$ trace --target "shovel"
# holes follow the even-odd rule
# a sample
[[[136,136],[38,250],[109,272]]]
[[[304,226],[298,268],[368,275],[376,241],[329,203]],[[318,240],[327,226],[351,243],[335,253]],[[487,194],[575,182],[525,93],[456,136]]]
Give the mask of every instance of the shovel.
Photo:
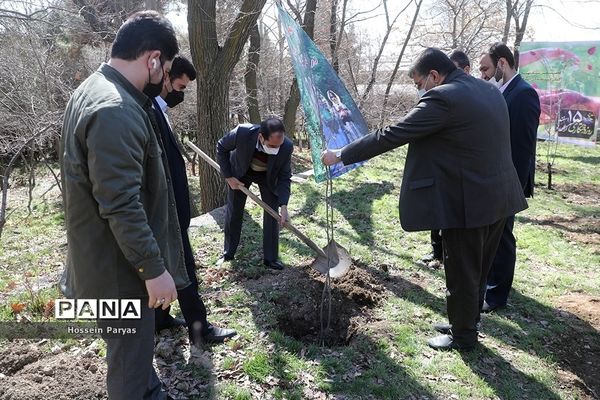
[[[283,226],[289,230],[313,250],[318,255],[310,267],[325,275],[329,272],[330,278],[337,278],[343,276],[349,269],[352,263],[351,257],[346,249],[332,240],[322,249],[315,243],[301,232],[287,220]],[[241,185],[240,190],[260,206],[274,218],[280,221],[280,215],[247,188]],[[218,164],[200,149],[188,140],[186,144],[210,165],[220,172],[220,168]]]

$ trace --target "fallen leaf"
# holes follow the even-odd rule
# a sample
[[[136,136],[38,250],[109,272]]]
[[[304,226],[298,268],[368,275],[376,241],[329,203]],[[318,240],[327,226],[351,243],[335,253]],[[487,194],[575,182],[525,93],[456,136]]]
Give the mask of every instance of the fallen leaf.
[[[18,314],[22,312],[26,307],[26,304],[17,302],[18,303],[11,303],[11,308],[14,314]]]

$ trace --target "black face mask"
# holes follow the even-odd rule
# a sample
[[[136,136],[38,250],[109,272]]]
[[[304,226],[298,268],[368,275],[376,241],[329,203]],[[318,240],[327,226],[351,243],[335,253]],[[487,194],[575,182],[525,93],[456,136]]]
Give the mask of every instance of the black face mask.
[[[149,81],[145,86],[143,90],[143,93],[147,95],[148,97],[152,99],[159,95],[162,92],[164,80],[164,70],[161,79],[159,83],[152,83],[151,81],[150,70],[149,73]],[[161,64],[161,69],[162,67],[162,62]]]
[[[184,98],[184,92],[182,91],[173,90],[167,94],[164,100],[169,108],[172,108],[183,102]]]

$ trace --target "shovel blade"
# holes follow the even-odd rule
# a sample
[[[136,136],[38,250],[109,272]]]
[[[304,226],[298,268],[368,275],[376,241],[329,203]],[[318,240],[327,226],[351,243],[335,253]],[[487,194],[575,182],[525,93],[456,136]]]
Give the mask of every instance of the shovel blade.
[[[329,257],[318,256],[312,263],[312,268],[318,271],[322,274],[327,275],[328,271],[331,278],[337,278],[346,274],[352,264],[352,260],[347,250],[332,240],[323,248],[323,252]]]

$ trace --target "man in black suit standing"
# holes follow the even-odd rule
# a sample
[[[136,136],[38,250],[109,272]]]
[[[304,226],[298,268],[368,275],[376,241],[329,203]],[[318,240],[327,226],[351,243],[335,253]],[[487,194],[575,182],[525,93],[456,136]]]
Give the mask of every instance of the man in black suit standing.
[[[504,96],[508,108],[510,120],[510,132],[512,159],[518,175],[525,197],[533,197],[535,167],[536,143],[540,112],[540,103],[538,95],[534,88],[524,80],[517,71],[513,54],[505,44],[497,43],[492,45],[488,53],[482,56],[480,70],[483,79],[491,81],[497,85]],[[514,215],[508,217],[506,221],[496,256],[489,273],[485,301],[482,308],[482,312],[490,312],[506,305],[513,280],[516,260],[516,241],[513,234],[514,220]]]
[[[275,210],[280,211],[280,222],[265,211],[263,217],[263,258],[265,267],[277,270],[283,269],[283,264],[278,260],[279,244],[279,227],[288,219],[287,204],[290,196],[291,178],[291,157],[293,150],[293,144],[285,135],[285,129],[281,120],[277,118],[268,118],[259,125],[249,124],[240,124],[217,142],[217,161],[228,184],[228,193],[225,224],[224,254],[218,263],[232,260],[239,244],[243,219],[243,211],[247,195],[238,189],[241,185],[248,187],[255,182],[259,187],[262,200]]]
[[[485,291],[487,274],[493,260],[506,218],[527,207],[510,154],[509,120],[506,104],[498,90],[488,83],[470,76],[459,70],[445,54],[437,49],[427,48],[417,59],[409,71],[421,97],[417,105],[398,123],[376,131],[338,150],[327,150],[321,155],[325,164],[330,165],[341,161],[347,165],[370,158],[409,143],[400,195],[400,218],[402,227],[407,231],[442,229],[449,324],[439,324],[434,328],[445,334],[428,340],[428,344],[435,349],[469,349],[474,347],[478,340],[479,313]]]
[[[156,310],[155,323],[156,331],[186,324],[191,344],[199,340],[210,343],[221,343],[226,339],[236,335],[235,330],[216,327],[208,322],[206,308],[199,294],[199,286],[196,271],[196,265],[188,234],[191,216],[190,199],[185,160],[169,121],[166,111],[180,104],[184,99],[184,91],[189,83],[196,79],[196,70],[190,61],[178,55],[173,61],[170,71],[165,73],[168,78],[164,80],[162,93],[152,100],[153,106],[153,111],[160,135],[159,140],[163,157],[167,158],[168,171],[165,171],[167,176],[167,185],[174,194],[180,233],[182,238],[183,252],[187,273],[191,284],[182,290],[178,290],[178,299],[185,322],[170,316],[170,308]]]

